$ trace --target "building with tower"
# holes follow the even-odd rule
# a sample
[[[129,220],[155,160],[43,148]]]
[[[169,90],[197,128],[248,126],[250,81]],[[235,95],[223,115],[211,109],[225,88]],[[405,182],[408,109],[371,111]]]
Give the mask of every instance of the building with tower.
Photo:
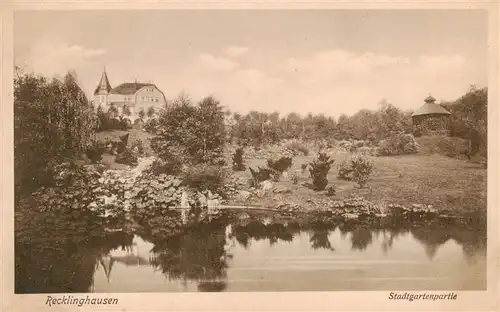
[[[153,112],[157,112],[166,105],[166,99],[162,91],[156,85],[151,83],[127,82],[121,84],[113,88],[110,83],[105,69],[94,92],[94,105],[101,108],[106,112],[111,111],[117,116],[122,116],[128,118],[133,121],[142,115],[146,116],[150,116]]]

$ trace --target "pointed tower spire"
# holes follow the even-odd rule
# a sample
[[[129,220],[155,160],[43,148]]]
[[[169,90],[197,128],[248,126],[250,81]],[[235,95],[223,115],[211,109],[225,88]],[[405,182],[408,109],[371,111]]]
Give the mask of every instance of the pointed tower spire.
[[[108,94],[111,90],[112,89],[107,76],[106,70],[105,66],[99,83],[94,93],[94,95],[101,94]]]

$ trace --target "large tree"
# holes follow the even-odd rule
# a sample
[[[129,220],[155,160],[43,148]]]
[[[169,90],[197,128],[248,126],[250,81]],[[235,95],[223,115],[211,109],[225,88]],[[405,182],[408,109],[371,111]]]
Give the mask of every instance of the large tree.
[[[180,96],[167,106],[167,108],[161,111],[158,121],[157,134],[152,139],[152,147],[162,159],[168,160],[173,157],[182,157],[182,160],[192,164],[201,163],[210,163],[218,161],[222,155],[223,148],[225,141],[225,136],[224,113],[220,104],[214,97],[206,97],[195,105],[192,102],[187,96]]]
[[[451,135],[464,138],[470,140],[472,149],[471,154],[475,154],[479,152],[482,156],[487,156],[487,130],[488,92],[487,88],[478,89],[474,86],[471,86],[467,93],[452,103],[445,103],[443,104],[451,113],[450,127]]]
[[[17,73],[14,83],[14,151],[16,195],[30,192],[38,187],[49,183],[50,171],[53,166],[66,159],[78,156],[92,145],[98,125],[97,116],[75,78],[70,74],[66,75],[62,81],[56,79],[50,80],[44,77],[31,74],[23,74]]]

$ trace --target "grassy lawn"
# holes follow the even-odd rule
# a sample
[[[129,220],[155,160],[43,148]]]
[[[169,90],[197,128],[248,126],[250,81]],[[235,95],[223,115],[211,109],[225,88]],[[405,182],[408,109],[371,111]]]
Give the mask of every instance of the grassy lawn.
[[[431,205],[438,210],[467,211],[481,211],[486,212],[486,182],[487,170],[480,165],[439,155],[413,155],[393,157],[368,157],[374,162],[374,171],[367,187],[360,189],[355,183],[341,180],[337,178],[337,166],[349,154],[334,156],[335,162],[328,176],[329,183],[335,184],[337,189],[336,196],[329,197],[323,192],[316,192],[300,182],[311,182],[308,172],[301,173],[300,165],[312,160],[314,156],[302,157],[295,157],[293,166],[290,172],[295,171],[299,173],[300,181],[296,186],[288,179],[282,178],[275,187],[282,188],[289,188],[292,192],[284,194],[278,194],[255,200],[252,204],[267,205],[280,201],[299,204],[307,209],[313,209],[326,201],[339,200],[345,197],[356,196],[362,196],[366,199],[378,204],[386,205],[391,203],[404,205],[421,204]],[[265,166],[265,159],[248,159],[246,165],[254,168],[258,166]],[[233,173],[248,180],[252,175],[248,171]]]

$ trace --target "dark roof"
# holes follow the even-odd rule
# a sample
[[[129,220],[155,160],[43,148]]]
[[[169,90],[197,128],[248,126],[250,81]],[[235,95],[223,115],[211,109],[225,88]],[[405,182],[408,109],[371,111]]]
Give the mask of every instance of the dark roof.
[[[96,95],[99,91],[104,90],[109,93],[112,90],[109,80],[105,71],[104,70],[100,80],[100,81],[97,87],[94,92],[94,95]]]
[[[123,83],[112,89],[110,93],[114,94],[129,95],[135,94],[138,90],[142,88],[147,86],[151,86],[156,87],[154,84],[148,83]]]
[[[450,115],[450,112],[443,107],[441,105],[429,102],[426,102],[425,104],[412,114],[412,116],[425,115],[435,114],[442,115]]]

